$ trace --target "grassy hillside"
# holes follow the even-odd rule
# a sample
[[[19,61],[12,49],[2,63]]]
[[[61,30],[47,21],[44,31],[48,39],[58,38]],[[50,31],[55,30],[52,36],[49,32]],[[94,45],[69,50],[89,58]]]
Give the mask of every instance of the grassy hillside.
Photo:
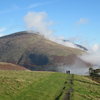
[[[62,88],[64,84],[65,78],[66,80],[66,75],[64,74],[59,73],[45,72],[39,72],[17,71],[0,71],[0,100],[47,100],[48,97],[48,100],[54,100],[59,93]]]
[[[77,48],[73,48],[69,47],[59,44],[56,43],[45,38],[39,34],[35,33],[29,33],[25,31],[21,31],[23,32],[18,32],[7,36],[1,37],[0,38],[0,62],[7,62],[20,65],[32,70],[48,70],[48,67],[42,67],[46,65],[51,66],[55,66],[64,64],[68,65],[68,64],[70,65],[75,62],[76,58],[77,59],[81,62],[86,63],[77,57],[77,55],[79,55],[85,52],[86,51],[81,50]]]
[[[88,78],[83,76],[73,75],[69,75],[61,73],[49,72],[44,72],[40,71],[35,72],[29,71],[0,71],[0,100],[66,100],[66,97],[68,100],[72,99],[73,100],[99,100],[100,96],[100,84],[95,82]]]
[[[22,66],[21,66],[14,64],[4,62],[0,62],[0,70],[28,70]]]
[[[74,99],[77,100],[100,100],[100,83],[95,83],[97,82],[93,81],[90,79],[86,77],[80,76],[75,75],[74,80]]]

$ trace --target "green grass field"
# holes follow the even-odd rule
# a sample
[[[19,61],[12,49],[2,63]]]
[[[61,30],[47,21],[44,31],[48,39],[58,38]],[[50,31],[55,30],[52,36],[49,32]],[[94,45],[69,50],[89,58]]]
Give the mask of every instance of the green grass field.
[[[74,100],[100,100],[100,84],[95,82],[88,78],[83,76],[74,75],[73,80],[73,84],[70,84],[70,80],[72,75],[68,75],[63,73],[49,72],[45,72],[39,71],[35,72],[29,71],[0,71],[0,100],[64,100],[67,94],[66,94],[72,87],[73,89],[73,90],[70,94],[71,99]]]
[[[98,83],[94,81],[93,81],[90,79],[86,77],[75,75],[74,78],[74,99],[77,100],[100,100],[100,83]]]

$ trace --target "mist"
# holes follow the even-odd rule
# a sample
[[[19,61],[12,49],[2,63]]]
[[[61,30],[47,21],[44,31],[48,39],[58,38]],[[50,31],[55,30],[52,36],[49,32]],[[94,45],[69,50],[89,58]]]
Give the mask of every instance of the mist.
[[[44,70],[47,71],[54,71],[59,72],[66,73],[66,71],[70,71],[71,74],[84,75],[89,75],[89,66],[88,66],[83,62],[76,59],[73,64],[64,65],[62,64],[54,66],[44,67]]]
[[[33,33],[35,32],[39,32],[39,34],[43,35],[45,38],[55,42],[59,44],[61,44],[65,46],[75,48],[79,48],[72,43],[68,41],[62,41],[67,39],[65,39],[65,38],[61,36],[62,37],[59,37],[55,36],[55,35],[52,29],[51,30],[51,26],[52,26],[54,22],[48,19],[48,16],[46,12],[29,12],[24,16],[24,20],[27,28],[27,31],[33,31]],[[94,45],[90,48],[89,47],[87,52],[86,50],[86,53],[81,56],[79,56],[79,58],[86,62],[91,64],[93,67],[94,68],[100,68],[99,66],[100,64],[100,45],[96,44]],[[52,69],[52,67],[49,67],[50,69],[55,70],[62,72],[66,72],[66,70],[70,70],[72,72],[70,73],[77,74],[82,74],[80,75],[88,74],[89,68],[90,67],[88,67],[83,63],[76,61],[75,62],[73,65],[64,66],[66,65],[59,66],[55,69]]]
[[[46,37],[50,37],[52,33],[52,30],[48,29],[50,28],[48,27],[52,25],[52,22],[47,20],[47,14],[44,12],[29,12],[24,18],[24,20],[27,26],[28,30],[33,30],[38,32]]]
[[[76,59],[73,64],[67,65],[63,65],[60,67],[59,65],[58,70],[59,71],[66,73],[66,71],[70,71],[71,74],[86,75],[89,75],[89,66],[87,66],[84,62],[80,61],[77,59]]]
[[[100,45],[98,44],[93,45],[91,48],[90,47],[87,53],[79,57],[86,62],[90,63],[91,65],[92,63],[92,67],[95,68],[100,68]]]
[[[73,44],[73,43],[66,41],[62,41],[66,39],[62,36],[58,37],[59,36],[55,36],[54,32],[51,28],[54,23],[54,22],[48,19],[48,16],[46,12],[28,12],[26,16],[24,16],[24,21],[26,25],[27,29],[27,31],[32,32],[33,30],[33,34],[35,32],[40,32],[38,33],[44,36],[44,37],[59,44],[63,44],[62,45],[74,48],[76,48],[78,47]]]
[[[89,75],[89,68],[83,65],[79,66],[73,65],[66,66],[68,65],[64,66],[60,67],[60,66],[56,68],[58,68],[58,72],[61,72],[66,73],[66,71],[70,71],[71,74],[84,75]]]

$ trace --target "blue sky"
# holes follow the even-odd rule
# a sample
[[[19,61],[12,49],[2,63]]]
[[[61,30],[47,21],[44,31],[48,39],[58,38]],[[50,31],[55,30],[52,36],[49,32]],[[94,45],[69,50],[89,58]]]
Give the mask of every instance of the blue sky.
[[[73,39],[71,40],[81,41],[87,43],[87,42],[91,44],[100,43],[100,4],[100,0],[3,0],[1,1],[0,2],[0,33],[1,35],[8,34],[19,31],[26,30],[24,19],[24,16],[26,16],[28,12],[46,12],[49,20],[53,21],[54,24],[51,27],[52,30],[54,30],[55,35],[59,36],[63,36],[66,38]]]

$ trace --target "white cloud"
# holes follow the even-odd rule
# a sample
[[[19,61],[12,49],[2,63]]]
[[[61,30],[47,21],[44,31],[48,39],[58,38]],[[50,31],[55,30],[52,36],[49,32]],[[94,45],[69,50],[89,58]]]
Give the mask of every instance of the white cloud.
[[[100,50],[100,45],[99,44],[95,44],[92,46],[92,50],[95,52],[99,50]]]
[[[15,4],[11,6],[11,8],[5,9],[0,11],[0,14],[7,14],[7,13],[12,13],[12,12],[18,11],[18,10],[21,11],[22,10],[23,11],[23,10],[28,10],[28,9],[37,8],[37,7],[44,6],[44,5],[52,4],[54,1],[46,1],[46,2],[36,2],[34,3],[33,4],[32,3],[26,6],[26,7],[21,7],[19,5]],[[55,0],[56,1],[56,0]]]
[[[29,7],[29,9],[34,8],[45,5],[49,3],[50,2],[40,2],[38,3],[34,3],[30,5],[29,5],[28,9]]]
[[[76,22],[76,24],[86,24],[90,21],[88,19],[84,18],[80,18],[79,21]]]
[[[44,12],[29,12],[24,18],[26,24],[29,29],[29,30],[33,30],[32,29],[39,32],[43,35],[47,37],[51,35],[52,33],[53,32],[49,29],[50,25],[51,27],[52,21],[49,21],[47,18],[47,14]]]
[[[4,34],[0,33],[0,37],[4,36]]]
[[[54,36],[53,32],[50,28],[50,26],[51,26],[53,22],[49,20],[48,19],[47,13],[45,12],[31,12],[27,13],[27,14],[24,18],[24,20],[26,24],[27,28],[28,26],[28,31],[32,30],[38,32],[46,38],[55,42],[69,47],[76,48],[76,47],[73,43],[69,42],[65,41],[67,42],[62,41],[64,40],[64,37],[61,36],[61,37]]]
[[[12,5],[12,7],[7,9],[1,10],[0,13],[1,14],[11,13],[19,10],[19,11],[23,10],[21,11],[26,10],[39,7],[42,6],[54,3],[60,1],[58,0],[50,0],[52,1],[39,2],[34,2],[33,4],[31,3],[28,5],[24,7],[20,6],[16,4]]]
[[[0,33],[5,31],[7,29],[5,28],[0,28]]]
[[[89,50],[87,54],[81,56],[80,58],[87,62],[88,62],[94,65],[99,65],[99,69],[100,67],[100,44],[95,44],[90,48],[89,49]]]
[[[6,28],[2,28],[1,26],[0,31],[0,37],[4,35],[3,32],[6,31]]]
[[[51,1],[48,0],[47,1],[41,2],[34,2],[34,3],[29,5],[27,8],[29,9],[38,7],[51,4],[59,2],[59,0],[49,0]]]

